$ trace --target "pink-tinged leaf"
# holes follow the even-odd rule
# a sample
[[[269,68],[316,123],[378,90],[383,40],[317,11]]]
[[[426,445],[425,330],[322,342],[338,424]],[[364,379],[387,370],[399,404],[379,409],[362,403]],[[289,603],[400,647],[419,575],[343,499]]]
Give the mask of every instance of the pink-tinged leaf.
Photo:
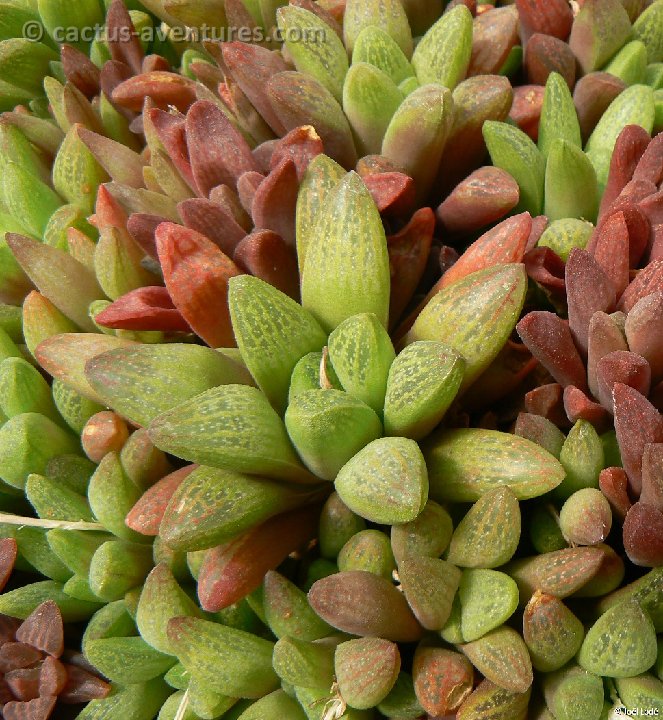
[[[233,187],[242,174],[256,169],[256,165],[248,145],[242,136],[233,126],[229,119],[215,103],[205,100],[200,100],[193,105],[187,114],[186,121],[186,134],[192,168],[196,186],[200,194],[207,197],[213,187],[223,183]]]
[[[289,4],[310,11],[324,22],[343,40],[342,20],[345,8],[346,0],[330,0],[323,5],[313,0],[290,0]]]
[[[470,62],[467,72],[468,77],[472,76],[497,74],[504,64],[511,50],[518,42],[518,14],[514,6],[496,9],[476,17],[473,23],[472,50]]]
[[[234,253],[233,260],[240,269],[267,282],[295,300],[299,300],[299,273],[296,252],[292,245],[288,244],[277,234],[270,230],[256,230],[238,243]]]
[[[614,409],[613,404],[613,390],[615,383],[621,383],[633,388],[646,397],[649,392],[651,384],[651,370],[648,362],[641,356],[633,352],[623,351],[616,351],[606,355],[599,360],[596,366],[596,372],[598,388],[598,398],[603,406],[612,413]]]
[[[362,178],[381,214],[389,218],[402,218],[409,217],[415,206],[415,192],[414,181],[409,176],[399,172],[375,173],[367,175]]]
[[[57,696],[65,687],[67,680],[67,672],[65,666],[57,659],[49,655],[43,662],[39,671],[39,680],[38,695],[43,696]]]
[[[564,300],[566,291],[565,276],[565,263],[553,250],[547,247],[535,247],[524,255],[524,262],[528,276],[553,296]]]
[[[622,212],[628,230],[629,240],[629,268],[636,268],[649,244],[651,227],[648,219],[643,210],[631,201],[625,200],[620,196],[598,222],[587,246],[587,251],[593,253],[597,242],[601,235],[605,226],[610,220],[612,213]]]
[[[16,639],[20,642],[27,644],[54,657],[60,657],[64,649],[64,633],[62,616],[58,605],[54,602],[49,600],[38,606],[23,622],[16,632]]]
[[[68,45],[62,45],[61,50],[61,60],[64,74],[68,82],[72,84],[90,100],[100,93],[100,69],[89,59],[88,55],[73,47]]]
[[[248,99],[276,134],[281,136],[285,134],[286,128],[275,113],[266,91],[268,80],[277,73],[289,70],[288,66],[281,55],[256,45],[243,42],[227,42],[222,44],[222,57],[227,69]]]
[[[436,214],[439,221],[447,232],[455,233],[473,232],[500,219],[516,206],[519,200],[519,186],[509,173],[499,168],[490,166],[481,168],[475,171],[459,184],[438,208]]]
[[[220,185],[212,189],[210,193],[209,199],[216,204],[220,205],[228,214],[232,216],[235,220],[247,233],[253,228],[253,223],[252,219],[243,208],[237,192],[226,185]]]
[[[102,67],[100,73],[100,85],[103,93],[113,102],[112,95],[116,87],[132,77],[133,75],[130,67],[124,63],[119,61],[109,60]],[[122,114],[130,120],[135,117],[134,112],[117,104],[113,103]]]
[[[592,256],[585,251],[575,248],[571,252],[566,264],[565,279],[567,295],[569,326],[575,342],[583,357],[587,357],[589,322],[596,311],[613,312],[615,304],[615,289],[610,279]]]
[[[601,471],[599,478],[599,486],[602,492],[608,500],[613,510],[622,522],[632,504],[628,492],[628,477],[623,469],[619,467],[610,467]]]
[[[366,155],[357,162],[356,171],[364,180],[369,175],[385,173],[403,172],[403,168],[399,166],[392,160],[382,155]]]
[[[651,368],[653,385],[657,383],[663,379],[663,292],[656,292],[642,298],[632,309],[627,316],[625,324],[625,331],[630,349],[647,360]]]
[[[526,253],[534,249],[549,224],[548,218],[544,215],[540,215],[532,218],[532,227],[526,246]],[[563,269],[560,276],[563,277]]]
[[[98,325],[114,329],[137,331],[192,332],[191,328],[174,305],[166,288],[158,286],[137,289],[121,297],[95,316],[95,321]]]
[[[65,665],[68,677],[66,684],[58,699],[63,703],[68,704],[75,704],[86,703],[92,700],[105,698],[111,692],[111,685],[82,668],[72,664]]]
[[[238,244],[246,235],[246,231],[238,224],[233,216],[223,207],[216,203],[204,198],[192,198],[178,204],[178,212],[185,226],[204,235],[217,245],[228,257],[232,257]]]
[[[110,229],[118,229],[125,230],[127,225],[128,219],[125,211],[119,203],[108,190],[106,185],[102,185],[98,188],[94,215],[88,218],[89,223],[98,229],[100,234]]]
[[[210,347],[227,347],[235,345],[227,302],[228,282],[231,277],[242,274],[239,269],[215,244],[199,233],[172,223],[163,223],[156,231],[157,249],[167,287],[174,304],[191,327]]]
[[[163,57],[156,54],[151,54],[144,57],[141,69],[141,72],[146,73],[157,71],[167,71],[171,70],[171,64]]]
[[[638,272],[635,278],[624,292],[621,297],[619,302],[618,309],[628,314],[641,299],[650,294],[663,291],[663,258],[649,263],[646,267]]]
[[[26,703],[39,697],[39,691],[40,667],[34,667],[9,671],[5,675],[5,680],[9,688],[15,699]]]
[[[642,502],[656,507],[659,511],[663,511],[663,443],[653,443],[646,446],[643,454],[642,469],[642,487],[640,497]]]
[[[524,400],[525,408],[527,412],[544,417],[560,428],[564,428],[569,426],[569,422],[565,410],[563,400],[563,395],[564,391],[561,385],[557,383],[542,385],[526,393]]]
[[[189,66],[190,71],[200,83],[206,86],[208,90],[215,94],[218,85],[224,81],[223,69],[212,65],[208,62],[202,61],[194,61]],[[202,99],[200,92],[199,99]]]
[[[532,354],[546,369],[561,386],[573,385],[582,389],[586,389],[586,374],[584,365],[574,344],[568,324],[554,313],[543,311],[534,311],[525,316],[516,327],[519,335]]]
[[[637,501],[629,510],[623,523],[623,534],[624,548],[628,557],[635,565],[647,567],[658,567],[663,565],[663,513],[656,507]]]
[[[0,647],[8,642],[14,642],[16,630],[21,626],[21,620],[5,615],[0,615]]]
[[[654,226],[663,223],[663,190],[662,190],[650,195],[638,203],[638,207],[642,210],[647,217],[651,225]]]
[[[77,131],[78,136],[88,148],[97,161],[106,171],[113,181],[125,184],[135,188],[144,187],[143,173],[144,163],[140,155],[124,145],[104,136],[93,132],[80,126]]]
[[[0,592],[3,590],[13,571],[17,553],[17,544],[15,539],[11,538],[2,538],[0,541]]]
[[[202,608],[209,612],[217,612],[235,603],[260,586],[267,572],[276,568],[292,552],[306,544],[317,532],[317,513],[306,507],[276,516],[225,544],[207,551],[198,578],[198,596]]]
[[[123,0],[112,0],[108,9],[106,18],[107,38],[107,44],[113,60],[125,63],[136,74],[141,73],[144,54],[138,35]]]
[[[629,284],[629,258],[630,248],[628,227],[623,212],[615,212],[609,216],[602,225],[592,249],[592,253],[595,259],[610,279],[615,289],[616,297],[620,297],[623,292]]]
[[[561,75],[571,90],[574,86],[576,75],[576,60],[574,55],[567,43],[550,35],[535,33],[530,38],[526,47],[524,62],[527,81],[531,84],[545,86],[550,73],[555,72]]]
[[[295,227],[296,209],[299,186],[296,164],[290,159],[284,159],[261,183],[255,193],[252,204],[252,214],[256,228],[271,230],[282,237],[286,243],[294,248],[295,244]]]
[[[156,246],[155,234],[157,227],[167,219],[157,215],[151,215],[144,213],[134,213],[129,218],[127,222],[127,228],[133,239],[143,250],[146,254],[155,259],[159,258],[158,257]]]
[[[184,113],[196,100],[196,86],[194,81],[182,75],[172,72],[154,71],[133,76],[117,85],[112,92],[112,98],[113,102],[127,109],[137,112],[142,110],[145,98],[149,97],[156,107],[167,110],[171,105]]]
[[[570,33],[573,20],[573,14],[567,0],[516,0],[516,5],[519,14],[521,35],[525,44],[533,33],[541,33],[566,40]]]
[[[663,135],[659,132],[650,142],[646,150],[643,154],[634,171],[633,179],[638,180],[647,180],[659,186],[663,180]]]
[[[182,176],[192,189],[196,187],[187,144],[186,122],[183,115],[176,115],[153,107],[145,114],[146,122],[150,122],[160,141],[163,145],[169,157]]]
[[[599,389],[597,378],[597,364],[604,356],[617,351],[627,351],[629,348],[624,336],[623,330],[614,317],[602,312],[596,312],[590,322],[588,337],[588,358],[587,365],[588,385],[594,397],[598,397]]]
[[[255,171],[250,171],[243,174],[237,181],[237,190],[241,204],[248,215],[252,215],[254,197],[258,189],[265,178],[263,175]]]
[[[267,170],[274,170],[286,159],[292,160],[296,166],[298,180],[301,182],[311,161],[316,157],[324,152],[324,147],[320,137],[311,125],[306,125],[294,129],[282,138],[275,141]]]
[[[602,432],[609,429],[611,425],[611,417],[607,410],[601,405],[592,400],[581,390],[574,386],[567,386],[564,390],[563,400],[566,414],[570,422],[574,424],[579,420],[585,420],[591,423],[598,432]]]
[[[4,720],[46,720],[51,716],[56,704],[57,698],[52,696],[46,696],[31,700],[28,702],[10,702],[5,705],[2,710]]]
[[[599,72],[592,72],[579,79],[574,90],[573,98],[581,130],[582,139],[585,143],[605,111],[611,103],[626,87],[625,82],[609,73]]]
[[[181,484],[198,466],[194,465],[188,465],[162,478],[144,493],[128,514],[125,520],[125,524],[134,531],[147,536],[158,536],[159,528],[167,507],[172,497]]]
[[[498,265],[522,262],[524,255],[526,244],[532,228],[532,219],[529,213],[521,213],[505,220],[485,233],[468,248],[454,265],[436,284],[427,297],[427,300],[440,290],[462,279],[475,272]]]
[[[268,174],[271,168],[271,159],[277,146],[280,141],[276,139],[272,139],[264,142],[257,146],[252,150],[252,154],[257,166],[258,170],[261,174]]]
[[[640,494],[641,484],[642,458],[645,446],[650,443],[658,443],[663,442],[663,418],[657,409],[641,394],[636,390],[626,385],[617,383],[613,389],[615,424],[615,428],[624,468],[629,478],[630,485],[636,496]]]
[[[389,327],[394,327],[412,298],[423,275],[429,258],[435,225],[435,218],[431,208],[422,208],[415,213],[409,223],[398,233],[387,238],[390,267],[391,287],[389,318]]]
[[[638,204],[657,192],[657,185],[648,180],[638,179],[632,179],[625,185],[620,194],[611,207],[614,210],[634,204]]]
[[[663,260],[663,223],[654,226],[652,229],[652,241],[649,256],[649,261],[653,262],[657,260]]]
[[[632,178],[636,167],[651,139],[649,133],[638,125],[627,125],[622,131],[617,138],[611,160],[607,183],[601,202],[599,213],[600,219],[606,211],[619,196],[623,189]]]
[[[509,119],[513,122],[535,142],[538,140],[538,131],[544,96],[544,87],[537,85],[525,85],[514,88],[513,93],[513,102],[508,115]]]

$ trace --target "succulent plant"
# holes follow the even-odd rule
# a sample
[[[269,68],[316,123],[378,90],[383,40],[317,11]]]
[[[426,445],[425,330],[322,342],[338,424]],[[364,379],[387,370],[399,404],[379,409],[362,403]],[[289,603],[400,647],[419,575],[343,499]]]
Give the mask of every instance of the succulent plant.
[[[465,2],[319,2],[149,0],[128,10],[119,0],[107,3],[106,37],[53,49],[57,23],[80,29],[104,20],[101,4],[91,0],[74,13],[54,1],[12,2],[0,7],[3,114],[0,267],[0,518],[3,579],[17,566],[0,610],[29,624],[47,610],[68,624],[84,621],[83,656],[110,683],[65,667],[86,705],[80,720],[126,716],[140,720],[393,717],[524,718],[541,704],[541,717],[596,717],[613,701],[629,708],[660,705],[661,551],[659,277],[661,166],[661,61],[661,1],[518,1],[503,7]],[[40,654],[23,667],[8,664],[5,717],[48,718],[58,692],[33,688],[46,663]],[[175,30],[230,27],[256,30],[257,43],[182,41]],[[27,19],[46,29],[43,45],[14,41]],[[149,43],[133,31],[158,26],[161,32]],[[24,77],[13,71],[19,55],[28,65]],[[623,546],[612,527],[623,521]],[[19,623],[6,620],[10,642]],[[532,83],[513,89],[507,77]]]

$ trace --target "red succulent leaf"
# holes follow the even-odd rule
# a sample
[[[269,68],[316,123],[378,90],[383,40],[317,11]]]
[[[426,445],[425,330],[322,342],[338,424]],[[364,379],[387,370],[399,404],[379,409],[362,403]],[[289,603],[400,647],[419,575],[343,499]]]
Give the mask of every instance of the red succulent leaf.
[[[572,338],[568,323],[552,312],[542,311],[534,311],[525,316],[516,327],[519,335],[532,354],[546,369],[562,387],[573,385],[581,389],[586,389],[586,371],[582,360],[576,348]]]
[[[597,363],[605,356],[616,351],[627,351],[629,347],[624,337],[623,329],[614,317],[602,312],[597,312],[592,317],[589,328],[588,339],[588,350],[587,371],[589,388],[594,396],[598,397],[599,389],[597,377]]]
[[[630,349],[646,358],[651,368],[653,382],[656,383],[663,379],[663,292],[656,292],[644,297],[632,308],[627,317],[625,327],[626,335]]]
[[[131,120],[135,116],[134,112],[124,107],[113,102],[112,96],[115,88],[132,77],[133,75],[131,68],[123,62],[112,60],[108,60],[102,67],[100,73],[100,85],[103,92],[124,116]]]
[[[579,420],[585,420],[591,423],[598,432],[602,432],[610,428],[611,420],[609,413],[603,406],[589,398],[583,391],[574,386],[567,386],[564,390],[563,401],[566,414],[571,423],[575,424]]]
[[[266,573],[276,568],[291,553],[307,543],[317,532],[316,514],[309,506],[276,516],[225,544],[207,551],[198,578],[198,596],[203,609],[210,612],[217,612],[235,603],[260,586]]]
[[[274,138],[263,142],[252,150],[252,154],[259,172],[264,175],[268,174],[271,168],[271,159],[275,149],[279,142],[279,139]]]
[[[295,247],[295,226],[296,208],[299,189],[299,184],[295,162],[286,158],[262,181],[256,191],[251,205],[252,215],[256,228],[271,230],[282,237],[288,245]]]
[[[152,108],[145,113],[146,121],[151,123],[160,141],[163,145],[169,157],[186,182],[193,189],[197,188],[193,173],[187,141],[186,122],[183,115],[166,112],[157,108]]]
[[[613,389],[615,428],[624,468],[629,478],[630,486],[637,497],[641,490],[642,459],[645,447],[650,443],[658,443],[663,442],[663,417],[659,412],[643,395],[633,388],[617,382]]]
[[[611,160],[609,173],[605,191],[602,198],[599,214],[600,219],[606,211],[619,196],[627,184],[631,181],[636,167],[651,139],[649,134],[640,125],[627,125],[622,131],[617,138]]]
[[[14,670],[5,673],[5,680],[12,693],[17,700],[25,702],[38,698],[40,694],[39,689],[40,671],[40,667],[33,667]]]
[[[656,507],[659,511],[663,511],[663,443],[653,443],[645,446],[642,463],[642,487],[640,497],[640,501],[646,504]]]
[[[576,58],[567,43],[560,39],[546,34],[534,33],[527,43],[524,61],[526,74],[528,83],[535,85],[545,85],[551,72],[559,73],[564,79],[571,90],[574,88],[576,73]]]
[[[4,643],[0,648],[0,673],[5,673],[12,670],[25,668],[33,665],[43,659],[44,654],[31,644],[20,642],[14,642],[10,641]]]
[[[241,175],[237,182],[237,190],[240,202],[246,213],[251,216],[253,211],[253,202],[258,189],[265,178],[266,177],[256,171],[250,171]]]
[[[225,66],[235,81],[252,104],[276,134],[283,136],[287,130],[274,111],[266,91],[266,85],[270,78],[279,72],[287,71],[289,67],[280,55],[257,45],[243,42],[227,42],[222,44],[222,55]]]
[[[184,113],[196,100],[196,87],[194,81],[182,75],[173,72],[161,71],[154,71],[130,77],[119,84],[112,90],[112,98],[113,102],[127,109],[137,112],[142,110],[145,98],[149,97],[156,107],[166,110],[173,106]]]
[[[320,3],[310,0],[289,0],[291,5],[307,10],[318,16],[323,22],[327,23],[330,27],[341,39],[343,38],[342,21],[345,4],[346,0],[335,0],[325,3],[326,7],[323,8]]]
[[[54,601],[45,601],[34,610],[23,622],[16,633],[16,639],[48,654],[57,658],[61,656],[64,649],[64,633],[62,616],[59,608]]]
[[[609,73],[597,72],[592,72],[579,79],[575,87],[573,97],[580,125],[582,138],[586,141],[607,108],[614,99],[626,88],[626,84],[619,78]]]
[[[100,78],[101,74],[99,68],[89,59],[88,55],[77,49],[68,45],[62,45],[60,52],[63,72],[68,82],[72,83],[86,98],[91,99],[100,93]]]
[[[569,422],[564,408],[563,397],[564,388],[558,383],[549,383],[551,384],[542,385],[526,393],[524,400],[525,408],[528,413],[539,415],[546,418],[559,427],[569,427]]]
[[[430,252],[435,226],[435,218],[431,208],[422,208],[415,213],[408,224],[398,233],[387,238],[387,243],[390,263],[391,285],[389,320],[390,328],[398,321],[414,294],[424,273]]]
[[[589,324],[592,317],[596,311],[613,312],[615,304],[615,289],[610,279],[592,256],[584,250],[573,248],[566,263],[565,278],[567,295],[569,326],[575,342],[583,357],[587,356]]]
[[[637,165],[633,175],[633,179],[640,180],[647,180],[659,186],[663,180],[663,135],[659,132],[650,142]]]
[[[472,52],[467,74],[469,76],[497,74],[504,64],[511,50],[518,42],[518,14],[514,7],[496,8],[476,18],[473,24]]]
[[[208,197],[212,188],[220,184],[234,186],[242,174],[256,169],[256,165],[247,142],[215,102],[200,100],[193,104],[186,116],[186,134],[192,169],[198,191],[203,197]]]
[[[0,614],[0,647],[7,642],[14,642],[16,630],[20,627],[21,621],[15,618],[5,615]]]
[[[49,655],[44,661],[41,666],[39,674],[39,695],[44,696],[57,696],[65,687],[67,680],[67,672],[65,666],[57,659]]]
[[[2,538],[0,541],[0,592],[3,590],[13,571],[17,555],[17,544],[15,538]]]
[[[565,263],[553,250],[547,247],[535,247],[524,255],[524,263],[528,276],[553,296],[561,299],[565,298],[566,285],[565,280]]]
[[[513,89],[513,100],[508,117],[524,132],[535,142],[538,140],[538,132],[545,88],[539,85],[522,85]]]
[[[623,524],[623,534],[624,548],[629,559],[636,565],[647,567],[657,567],[663,565],[663,513],[656,507],[637,501],[629,510]]]
[[[92,700],[105,698],[111,692],[111,686],[100,678],[84,669],[72,664],[67,664],[65,667],[67,671],[67,681],[64,688],[59,696],[59,700],[66,704],[73,704],[86,703]]]
[[[270,230],[256,230],[238,243],[234,253],[233,260],[240,269],[261,279],[280,290],[294,299],[299,300],[299,275],[296,251],[293,246],[289,244],[279,235]]]
[[[227,347],[235,345],[227,302],[228,282],[231,277],[242,274],[238,267],[211,241],[197,232],[173,223],[162,223],[156,231],[157,249],[167,288],[173,302],[193,330],[211,347]]]
[[[133,213],[129,218],[127,222],[127,227],[128,231],[134,240],[146,254],[154,259],[158,258],[156,247],[155,233],[158,226],[167,220],[161,216],[142,213]]]
[[[5,705],[2,710],[4,720],[47,720],[51,715],[57,701],[57,697],[48,696],[33,699],[27,702],[10,702]]]
[[[549,223],[548,218],[544,215],[540,215],[532,218],[532,228],[526,246],[526,253],[528,253],[534,249],[544,232],[547,228]],[[564,273],[562,267],[559,277],[563,278]]]
[[[174,305],[166,288],[159,286],[139,288],[124,295],[107,307],[95,317],[95,322],[101,326],[116,329],[139,331],[192,332],[191,328]]]
[[[541,33],[566,40],[570,33],[573,20],[573,14],[567,0],[515,0],[519,15],[522,39],[524,44],[533,33]]]
[[[415,204],[415,192],[414,181],[408,175],[398,172],[385,172],[383,173],[374,173],[364,176],[363,180],[371,195],[380,213],[386,217],[397,218],[408,217],[413,211]]]
[[[653,193],[638,203],[638,207],[643,211],[652,226],[660,225],[663,221],[663,190]]]
[[[106,20],[107,35],[106,36],[107,44],[113,60],[123,62],[136,74],[141,74],[144,54],[140,40],[137,34],[133,23],[123,0],[112,0],[108,9]]]
[[[144,57],[141,69],[141,72],[146,73],[157,71],[167,71],[171,69],[170,63],[162,56],[155,54],[151,54]]]
[[[641,356],[633,352],[625,351],[615,351],[606,355],[599,360],[596,366],[596,370],[598,389],[598,398],[603,406],[613,413],[613,390],[615,383],[621,383],[633,388],[646,397],[649,392],[651,384],[651,370],[648,362]]]
[[[437,209],[436,215],[445,230],[452,233],[472,232],[500,219],[516,206],[519,200],[519,187],[510,174],[499,168],[489,166],[477,169],[458,185]]]
[[[659,259],[651,262],[643,269],[639,271],[634,279],[622,295],[619,302],[618,309],[628,314],[636,303],[646,296],[656,292],[663,292],[663,259]]]
[[[158,536],[159,527],[167,506],[175,492],[181,484],[198,466],[194,465],[189,465],[165,476],[145,492],[127,515],[125,523],[130,529],[147,536]]]
[[[185,226],[204,235],[217,245],[228,257],[232,257],[239,242],[246,236],[246,232],[236,221],[232,214],[222,206],[204,198],[191,198],[178,204],[178,212]]]
[[[597,234],[597,238],[592,251],[593,256],[612,282],[617,297],[619,298],[629,283],[629,254],[630,250],[628,226],[623,212],[615,212],[608,217]]]
[[[619,467],[610,467],[601,471],[599,478],[599,486],[602,492],[610,503],[613,510],[622,521],[622,523],[628,511],[632,504],[628,492],[628,477],[623,469]]]
[[[270,159],[268,170],[274,170],[286,159],[292,160],[296,166],[298,180],[301,182],[311,161],[316,157],[324,152],[323,143],[313,126],[308,125],[293,129],[284,137],[276,141]]]

